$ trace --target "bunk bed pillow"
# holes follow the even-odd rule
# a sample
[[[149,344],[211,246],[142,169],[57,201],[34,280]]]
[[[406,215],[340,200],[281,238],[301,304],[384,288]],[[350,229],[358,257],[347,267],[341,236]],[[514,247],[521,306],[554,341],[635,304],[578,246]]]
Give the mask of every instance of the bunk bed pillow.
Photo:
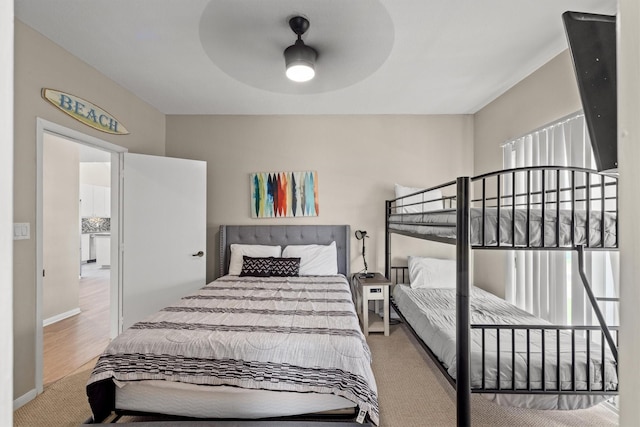
[[[336,241],[328,245],[290,245],[285,247],[282,253],[282,257],[296,258],[300,258],[299,276],[305,276],[314,275],[325,276],[338,274]]]
[[[456,288],[456,262],[455,260],[410,256],[408,258],[408,268],[411,288],[415,289],[420,288]]]
[[[396,206],[396,213],[417,213],[443,209],[442,193],[439,189],[428,191],[428,192],[405,198],[397,202],[402,206]],[[397,198],[406,196],[418,192],[424,191],[423,188],[406,187],[395,183],[395,197]],[[424,200],[432,200],[428,202],[420,203]],[[418,203],[418,204],[410,205],[414,203]],[[410,206],[405,206],[409,204]]]
[[[230,247],[231,254],[228,272],[229,275],[240,275],[242,270],[243,256],[254,257],[280,257],[281,253],[281,247],[279,246],[258,245],[238,244],[231,244]]]

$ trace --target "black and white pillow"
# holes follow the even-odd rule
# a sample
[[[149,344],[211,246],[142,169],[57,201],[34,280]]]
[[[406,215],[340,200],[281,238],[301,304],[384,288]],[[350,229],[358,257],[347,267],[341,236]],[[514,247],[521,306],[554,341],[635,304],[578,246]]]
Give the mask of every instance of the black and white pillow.
[[[267,277],[271,276],[271,270],[274,258],[272,257],[250,257],[243,254],[243,259],[241,271],[239,275],[240,276]]]
[[[300,257],[294,257],[292,258],[273,258],[271,269],[271,275],[281,277],[295,277],[299,276],[300,264]]]

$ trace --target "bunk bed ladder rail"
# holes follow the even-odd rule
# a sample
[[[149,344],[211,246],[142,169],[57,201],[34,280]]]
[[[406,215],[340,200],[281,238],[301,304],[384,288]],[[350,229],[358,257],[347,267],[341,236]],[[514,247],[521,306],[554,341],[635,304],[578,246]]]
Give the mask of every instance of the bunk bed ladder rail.
[[[578,255],[579,266],[578,269],[584,288],[593,309],[595,313],[603,333],[617,365],[618,362],[618,352],[616,344],[612,336],[609,328],[598,304],[597,298],[594,295],[584,269],[584,246],[578,245],[576,248]]]
[[[596,298],[593,293],[591,286],[585,272],[585,264],[584,257],[585,245],[576,245],[575,249],[578,255],[578,271],[584,288],[593,310],[597,318],[604,337],[606,340],[616,363],[618,362],[618,350],[597,300],[604,301],[619,301],[614,298]],[[600,247],[606,249],[605,219],[606,205],[606,188],[608,185],[604,175],[595,175],[599,177],[599,182],[594,186],[599,188],[600,220]],[[586,222],[590,223],[591,200],[597,198],[592,196],[592,186],[591,177],[592,173],[585,173],[585,184]],[[576,197],[575,171],[572,171],[571,179],[572,205],[572,209],[575,205]],[[590,248],[591,244],[590,233],[590,227],[586,226],[586,247]],[[616,204],[616,212],[618,191],[617,181],[614,182],[616,194],[613,198]],[[615,247],[611,249],[617,248],[618,243],[616,238]],[[616,220],[616,237],[618,224]],[[572,232],[572,243],[575,245]],[[575,222],[575,217],[571,219]]]

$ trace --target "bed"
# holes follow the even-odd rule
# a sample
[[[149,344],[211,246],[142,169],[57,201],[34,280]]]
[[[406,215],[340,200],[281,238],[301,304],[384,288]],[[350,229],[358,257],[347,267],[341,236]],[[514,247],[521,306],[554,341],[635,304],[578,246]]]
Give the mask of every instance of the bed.
[[[602,390],[616,391],[618,382],[615,362],[609,351],[604,356],[606,368],[602,369],[603,347],[597,344],[589,344],[579,332],[568,329],[560,329],[534,316],[479,288],[471,287],[471,323],[475,325],[502,325],[505,329],[484,328],[471,330],[471,387],[476,389],[529,390],[537,392],[556,389],[558,375],[561,379],[560,388],[567,391],[574,391]],[[456,379],[455,314],[455,288],[412,288],[408,285],[399,284],[394,287],[393,300],[405,318],[446,369],[451,378]],[[534,396],[530,394],[486,393],[487,397],[501,404],[534,409],[580,409],[590,407],[605,400],[610,396],[599,394],[547,394]],[[526,329],[513,329],[509,326],[529,325]]]
[[[342,414],[360,421],[366,416],[374,423],[378,423],[377,389],[371,368],[371,355],[359,325],[346,276],[349,268],[349,226],[221,226],[220,231],[220,277],[197,292],[185,297],[125,331],[112,342],[96,364],[86,388],[95,421],[100,422],[112,413],[148,413],[212,419],[257,419],[299,416],[317,417],[321,414]],[[333,260],[331,274],[316,275],[307,273],[326,272],[326,258],[312,257],[321,264],[305,263],[310,249]],[[284,257],[287,250],[300,257]]]
[[[617,178],[586,169],[571,167],[529,167],[501,171],[470,178],[468,187],[480,193],[480,197],[468,200],[468,210],[469,242],[472,248],[554,249],[571,250],[578,246],[604,250],[617,248]],[[443,189],[455,189],[456,180],[428,189],[408,188],[400,191],[396,184],[396,194],[405,194],[387,202],[386,211],[386,224],[389,231],[414,237],[456,244],[457,217],[460,205],[455,206],[458,195],[443,196]]]
[[[385,274],[395,283],[411,283],[411,286],[395,285],[391,304],[456,390],[458,425],[470,425],[470,393],[482,393],[503,404],[543,409],[570,409],[590,406],[617,394],[617,328],[607,325],[584,272],[584,252],[590,250],[617,250],[617,178],[582,168],[545,166],[504,170],[473,177],[463,177],[431,188],[396,190],[396,199],[386,201]],[[472,249],[577,251],[583,286],[600,325],[596,326],[551,325],[470,285],[470,253]],[[447,268],[451,277],[436,286],[413,286],[413,279],[406,281],[407,269],[391,267],[391,238],[393,234],[456,245],[456,260]]]

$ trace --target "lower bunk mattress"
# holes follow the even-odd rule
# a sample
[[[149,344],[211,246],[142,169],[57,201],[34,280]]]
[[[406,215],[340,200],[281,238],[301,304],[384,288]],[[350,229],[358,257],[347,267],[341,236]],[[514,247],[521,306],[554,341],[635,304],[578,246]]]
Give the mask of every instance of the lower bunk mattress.
[[[87,393],[95,420],[101,421],[115,409],[210,418],[258,418],[306,414],[356,406],[378,425],[377,390],[371,367],[371,354],[359,326],[348,283],[344,275],[330,276],[280,277],[249,277],[225,276],[127,329],[114,340],[100,357],[87,383]],[[250,406],[260,400],[261,408]],[[217,401],[217,405],[208,405],[207,400]]]
[[[438,358],[452,378],[456,379],[456,322],[455,289],[412,288],[408,285],[399,284],[394,287],[393,298],[400,312],[416,333]],[[516,330],[515,339],[516,356],[512,365],[511,330],[501,330],[499,352],[497,344],[497,334],[495,329],[485,331],[485,358],[484,379],[486,388],[498,388],[498,358],[500,362],[500,389],[512,389],[512,373],[515,368],[516,388],[526,389],[528,371],[532,390],[542,390],[542,331],[533,329],[530,333],[530,355],[528,364],[526,355],[527,343],[526,331]],[[549,325],[549,323],[532,315],[481,289],[472,287],[470,300],[471,324],[494,324]],[[482,395],[504,405],[536,409],[577,409],[590,407],[610,398],[606,395],[566,394],[511,394],[495,393]],[[577,390],[588,390],[587,375],[594,390],[603,389],[603,368],[600,344],[591,342],[589,348],[591,356],[587,367],[587,350],[586,339],[575,338],[575,377]],[[570,332],[560,331],[560,381],[562,390],[573,390],[572,340]],[[557,345],[556,332],[546,331],[545,336],[544,377],[546,389],[557,388]],[[482,388],[482,331],[471,329],[471,388]],[[618,383],[616,363],[607,350],[604,365],[604,390],[617,391]]]

